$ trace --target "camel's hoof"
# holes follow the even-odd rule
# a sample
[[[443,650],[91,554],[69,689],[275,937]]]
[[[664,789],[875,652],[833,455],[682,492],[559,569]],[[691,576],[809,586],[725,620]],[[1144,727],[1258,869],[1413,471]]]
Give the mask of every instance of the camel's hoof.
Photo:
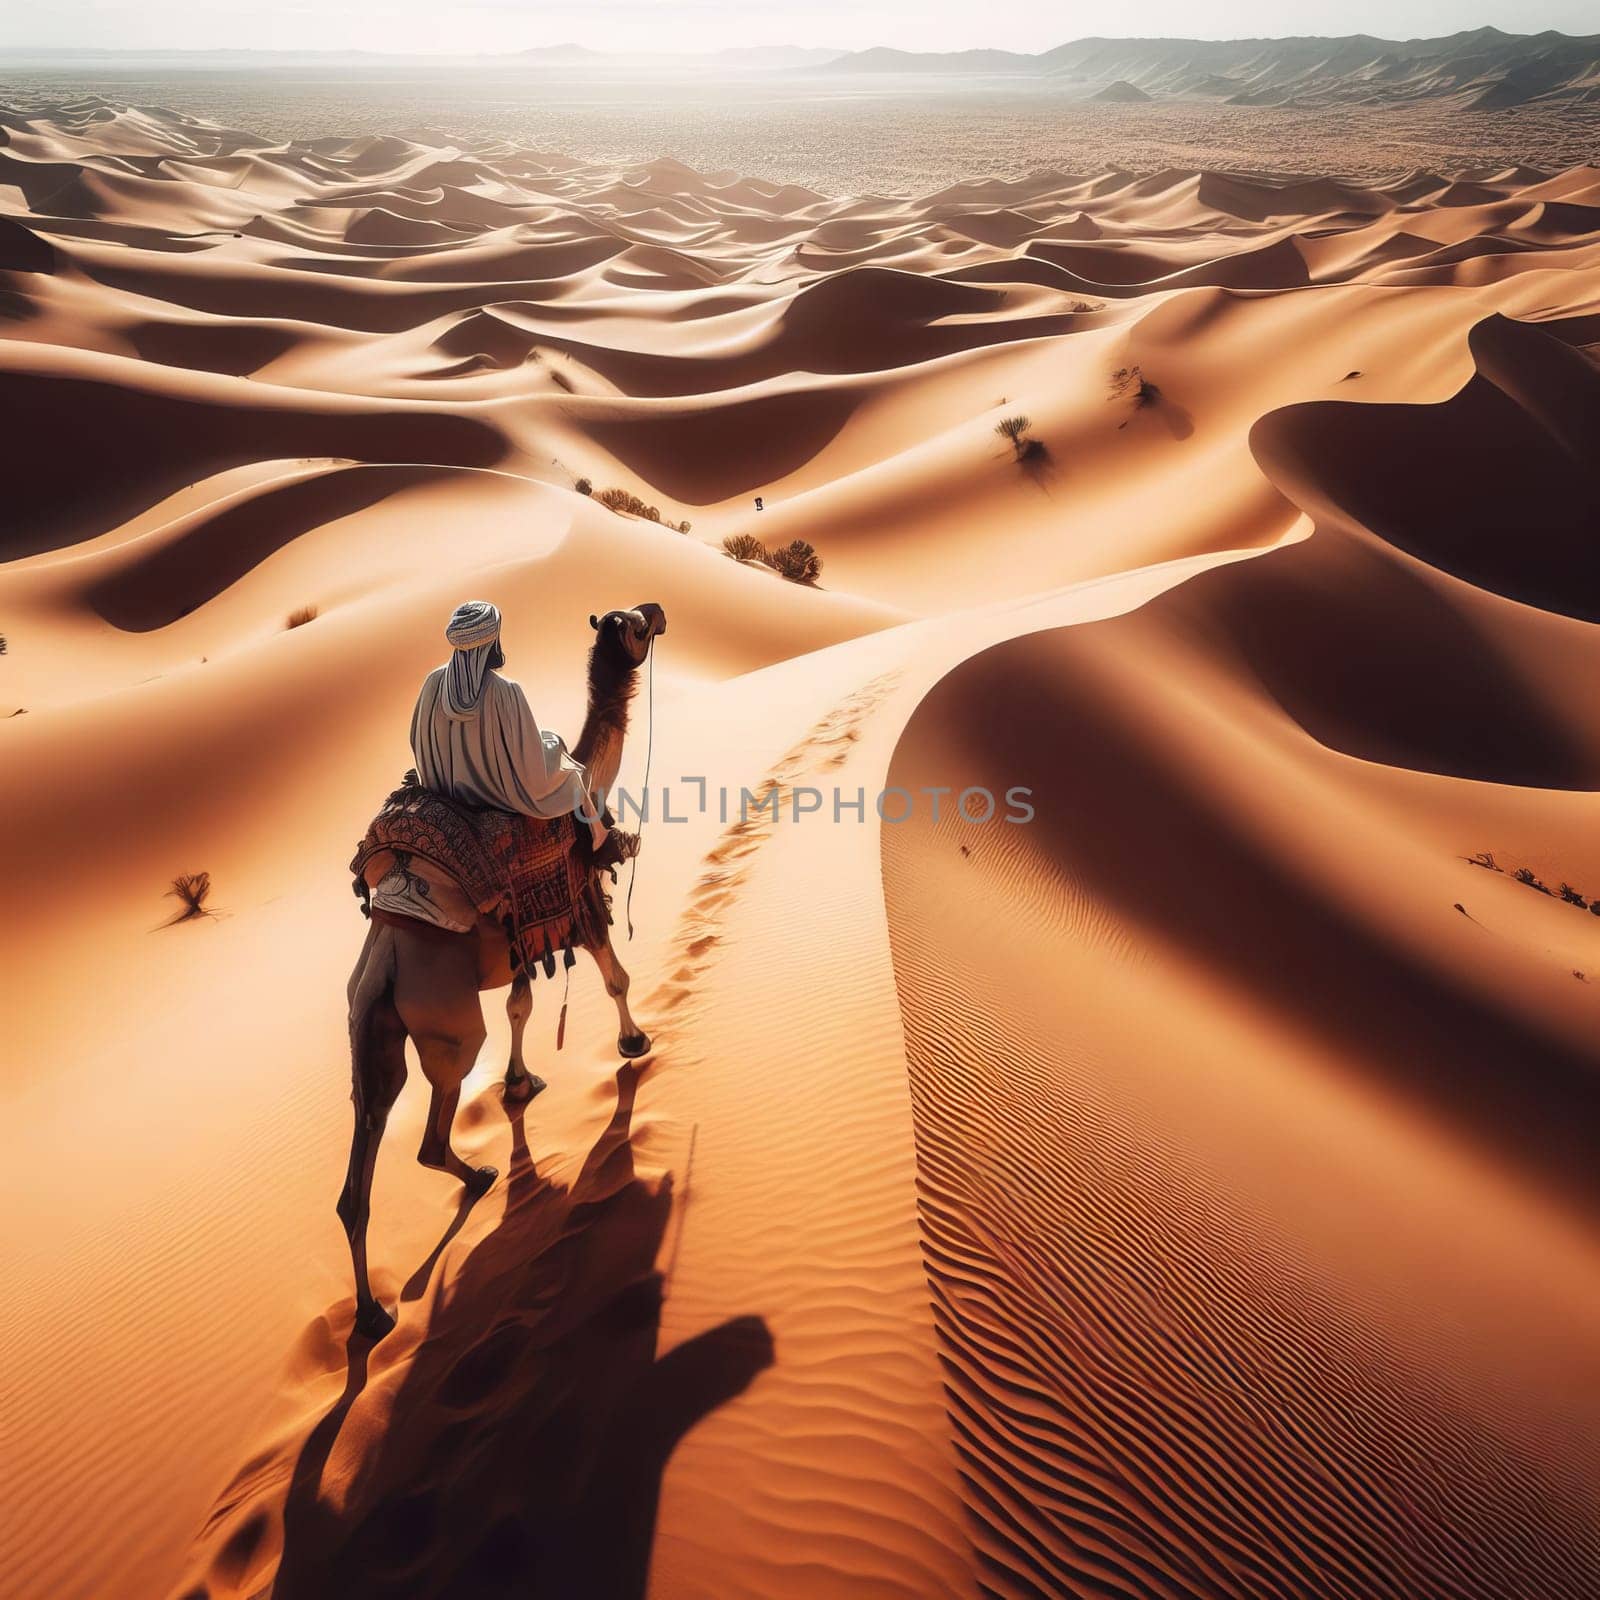
[[[647,1055],[652,1048],[652,1042],[647,1034],[642,1032],[634,1034],[619,1036],[618,1043],[619,1054],[626,1059],[636,1059]]]
[[[508,1074],[505,1080],[504,1098],[507,1103],[524,1104],[548,1087],[546,1081],[534,1074],[524,1074],[520,1076],[513,1076]]]
[[[396,1327],[396,1320],[380,1303],[373,1301],[364,1305],[358,1305],[354,1325],[357,1332],[374,1343],[381,1341]]]
[[[464,1182],[467,1192],[475,1198],[484,1194],[491,1188],[499,1176],[497,1168],[490,1164],[473,1170]]]

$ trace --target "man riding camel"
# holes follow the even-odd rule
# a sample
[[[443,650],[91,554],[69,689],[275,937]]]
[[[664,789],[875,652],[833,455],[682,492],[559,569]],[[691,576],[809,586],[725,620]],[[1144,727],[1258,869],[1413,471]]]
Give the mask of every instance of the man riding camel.
[[[469,601],[456,608],[445,631],[452,658],[424,679],[412,720],[411,744],[422,787],[471,807],[496,809],[548,820],[576,812],[588,825],[596,864],[611,865],[628,853],[631,836],[611,834],[589,792],[587,775],[558,735],[540,729],[521,685],[498,674],[506,661],[499,641],[502,619],[499,609],[487,601]]]
[[[338,1208],[349,1238],[356,1292],[355,1327],[368,1339],[383,1338],[395,1320],[374,1296],[367,1272],[367,1229],[378,1142],[407,1075],[407,1039],[432,1092],[419,1162],[457,1178],[474,1197],[495,1181],[495,1168],[466,1163],[449,1142],[465,1078],[474,1068],[486,1037],[479,995],[507,985],[511,1044],[504,1103],[523,1105],[543,1086],[522,1056],[535,976],[572,968],[577,950],[589,953],[618,1011],[617,1052],[626,1061],[646,1060],[653,1044],[629,1011],[630,978],[612,946],[610,899],[600,880],[638,850],[637,837],[607,826],[598,805],[617,782],[636,683],[667,623],[664,609],[652,601],[591,616],[586,714],[574,751],[539,727],[520,686],[499,676],[501,615],[490,603],[472,602],[457,609],[447,628],[451,659],[425,678],[410,733],[416,764],[370,823],[351,860],[352,887],[371,921],[348,987],[354,1115],[349,1165]]]

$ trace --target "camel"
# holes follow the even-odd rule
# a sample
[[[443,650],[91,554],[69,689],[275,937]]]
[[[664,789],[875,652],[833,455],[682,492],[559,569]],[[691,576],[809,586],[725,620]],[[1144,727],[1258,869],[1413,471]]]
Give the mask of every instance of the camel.
[[[504,1090],[509,1103],[527,1102],[543,1086],[522,1059],[523,1034],[533,1006],[529,978],[514,972],[506,932],[499,922],[473,912],[478,921],[471,932],[453,933],[402,918],[374,919],[348,985],[354,1112],[354,1125],[348,1171],[337,1209],[350,1243],[356,1292],[356,1330],[376,1342],[393,1329],[396,1320],[373,1295],[367,1275],[366,1238],[376,1157],[386,1121],[407,1077],[405,1045],[409,1037],[431,1088],[431,1104],[417,1160],[458,1179],[475,1198],[488,1190],[499,1175],[493,1166],[473,1168],[458,1156],[449,1142],[462,1084],[487,1036],[478,994],[512,984],[506,1007],[513,1034]],[[592,795],[610,794],[616,782],[637,674],[667,623],[661,606],[648,603],[589,619],[597,635],[589,655],[587,714],[573,756],[585,770]],[[598,938],[583,941],[618,1009],[620,1055],[633,1060],[649,1053],[650,1041],[628,1010],[629,978],[603,929]],[[427,874],[434,894],[469,903],[441,868],[430,863]]]

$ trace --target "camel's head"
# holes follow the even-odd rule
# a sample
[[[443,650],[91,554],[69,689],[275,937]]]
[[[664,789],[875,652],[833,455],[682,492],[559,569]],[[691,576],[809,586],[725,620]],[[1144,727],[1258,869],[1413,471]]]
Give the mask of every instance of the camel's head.
[[[591,615],[590,621],[598,636],[597,643],[615,651],[634,667],[641,666],[649,654],[654,637],[666,632],[666,616],[662,607],[654,603],[642,603],[630,609],[609,611],[602,616]]]

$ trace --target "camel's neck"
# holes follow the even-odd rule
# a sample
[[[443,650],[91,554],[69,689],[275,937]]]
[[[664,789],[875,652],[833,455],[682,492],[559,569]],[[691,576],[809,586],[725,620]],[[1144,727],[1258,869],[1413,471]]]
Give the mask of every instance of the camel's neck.
[[[590,653],[588,707],[581,735],[573,752],[575,759],[585,768],[591,790],[597,798],[614,790],[620,767],[629,718],[629,707],[636,685],[637,668],[632,662],[619,659],[598,640]]]

